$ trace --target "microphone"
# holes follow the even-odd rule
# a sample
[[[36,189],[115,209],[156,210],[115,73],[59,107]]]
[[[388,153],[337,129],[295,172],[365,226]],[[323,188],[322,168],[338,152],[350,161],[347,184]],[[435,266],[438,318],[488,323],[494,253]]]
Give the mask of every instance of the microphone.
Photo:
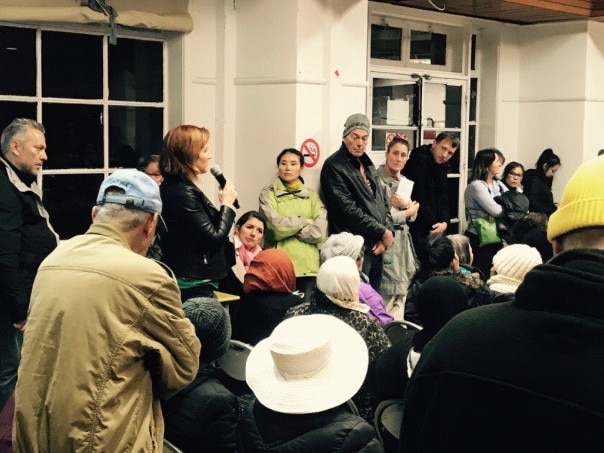
[[[212,174],[219,184],[219,185],[221,189],[225,187],[227,181],[220,168],[218,165],[213,165],[210,169],[211,174]],[[236,198],[233,204],[236,209],[240,209],[240,206],[237,199]]]

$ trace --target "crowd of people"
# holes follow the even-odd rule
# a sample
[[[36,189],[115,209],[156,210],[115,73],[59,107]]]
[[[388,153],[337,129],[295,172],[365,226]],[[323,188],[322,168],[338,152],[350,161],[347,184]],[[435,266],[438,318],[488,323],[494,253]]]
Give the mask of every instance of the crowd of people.
[[[530,451],[586,451],[604,426],[604,398],[592,390],[604,373],[601,348],[604,290],[604,156],[582,164],[569,181],[559,203],[553,203],[552,180],[562,161],[550,148],[543,151],[533,170],[506,160],[500,149],[478,150],[464,195],[467,231],[453,232],[446,184],[449,161],[460,147],[459,136],[447,131],[412,151],[406,136],[395,134],[386,145],[384,164],[376,168],[366,151],[371,128],[368,118],[359,112],[345,119],[341,148],[324,160],[318,192],[304,185],[304,154],[288,147],[276,157],[277,178],[259,191],[258,208],[236,217],[237,192],[231,180],[221,185],[216,206],[203,192],[201,180],[211,170],[210,132],[204,127],[177,125],[166,134],[160,154],[142,158],[137,169],[119,169],[100,185],[88,232],[59,243],[35,181],[47,157],[43,125],[20,117],[2,131],[0,169],[0,420],[8,414],[12,427],[11,448],[17,452],[91,451],[161,451],[164,437],[185,452],[321,451],[382,452],[385,448],[375,430],[375,409],[382,400],[398,397],[404,404],[398,452],[467,451],[517,451],[514,435],[525,439]],[[234,393],[217,364],[234,339],[251,346],[246,366],[247,398]],[[413,321],[420,329],[404,341],[392,341],[384,328],[400,320]],[[228,292],[239,299],[228,306],[217,301],[216,291]]]

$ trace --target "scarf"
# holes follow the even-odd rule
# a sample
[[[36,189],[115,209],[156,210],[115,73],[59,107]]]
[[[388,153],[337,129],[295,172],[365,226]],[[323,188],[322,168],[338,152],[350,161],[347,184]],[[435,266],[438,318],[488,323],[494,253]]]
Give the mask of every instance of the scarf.
[[[277,249],[269,249],[260,251],[251,262],[248,270],[244,277],[243,290],[244,294],[248,294],[256,292],[273,292],[290,293],[294,291],[296,279],[293,265],[289,257],[283,250]]]

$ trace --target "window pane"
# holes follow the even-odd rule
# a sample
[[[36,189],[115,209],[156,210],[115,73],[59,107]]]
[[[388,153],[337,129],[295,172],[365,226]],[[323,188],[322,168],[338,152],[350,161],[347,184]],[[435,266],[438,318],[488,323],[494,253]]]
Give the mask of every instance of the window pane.
[[[416,63],[438,65],[445,65],[446,61],[446,52],[447,36],[443,34],[420,31],[415,30],[411,30],[410,57],[411,62]]]
[[[476,121],[477,96],[478,84],[478,78],[470,78],[470,91],[469,114],[469,121]]]
[[[113,100],[122,100],[146,102],[161,102],[163,98],[163,47],[161,42],[147,41],[119,38],[117,45],[109,45],[109,98]]]
[[[25,118],[36,119],[36,103],[0,101],[0,132],[4,130],[4,128],[10,124],[14,118]]]
[[[163,138],[163,109],[159,108],[125,107],[110,107],[109,112],[109,167],[136,167],[137,161],[140,156],[151,154],[158,154],[161,149]]]
[[[42,115],[44,125],[46,129],[46,136],[48,152],[48,160],[45,164],[46,168],[55,169],[82,168],[103,168],[103,131],[101,122],[102,112],[102,106],[62,104],[43,104]]]
[[[402,50],[402,30],[403,29],[386,25],[381,25],[371,24],[371,58],[391,60],[401,60]]]
[[[43,184],[44,202],[50,215],[50,222],[61,238],[66,239],[85,232],[91,224],[91,209],[95,205],[97,192],[103,179],[103,175],[43,175]]]
[[[36,48],[35,43],[36,37],[36,33],[35,29],[17,28],[0,26],[0,69],[0,94],[11,95],[25,95],[34,96],[36,92]]]
[[[419,88],[417,83],[413,81],[406,81],[390,79],[373,78],[373,92],[372,123],[375,125],[403,125],[405,126],[416,125],[417,121],[419,92]]]
[[[102,49],[102,36],[97,36],[47,31],[42,33],[42,91],[44,97],[56,97],[90,99],[102,99],[102,64],[103,60]]]

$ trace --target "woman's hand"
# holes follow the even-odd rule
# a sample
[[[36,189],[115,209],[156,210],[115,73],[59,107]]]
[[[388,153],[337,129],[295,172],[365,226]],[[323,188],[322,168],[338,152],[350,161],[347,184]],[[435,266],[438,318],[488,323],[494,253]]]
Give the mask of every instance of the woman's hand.
[[[390,198],[391,205],[399,209],[403,210],[407,209],[410,205],[410,203],[405,200],[402,196],[395,192],[393,192]]]
[[[405,216],[408,218],[413,216],[416,215],[419,209],[420,205],[417,201],[412,201],[409,206],[405,211]]]
[[[236,191],[233,183],[227,180],[227,181],[223,189],[219,191],[219,194],[218,194],[220,202],[224,205],[233,208],[233,205],[238,195]]]

